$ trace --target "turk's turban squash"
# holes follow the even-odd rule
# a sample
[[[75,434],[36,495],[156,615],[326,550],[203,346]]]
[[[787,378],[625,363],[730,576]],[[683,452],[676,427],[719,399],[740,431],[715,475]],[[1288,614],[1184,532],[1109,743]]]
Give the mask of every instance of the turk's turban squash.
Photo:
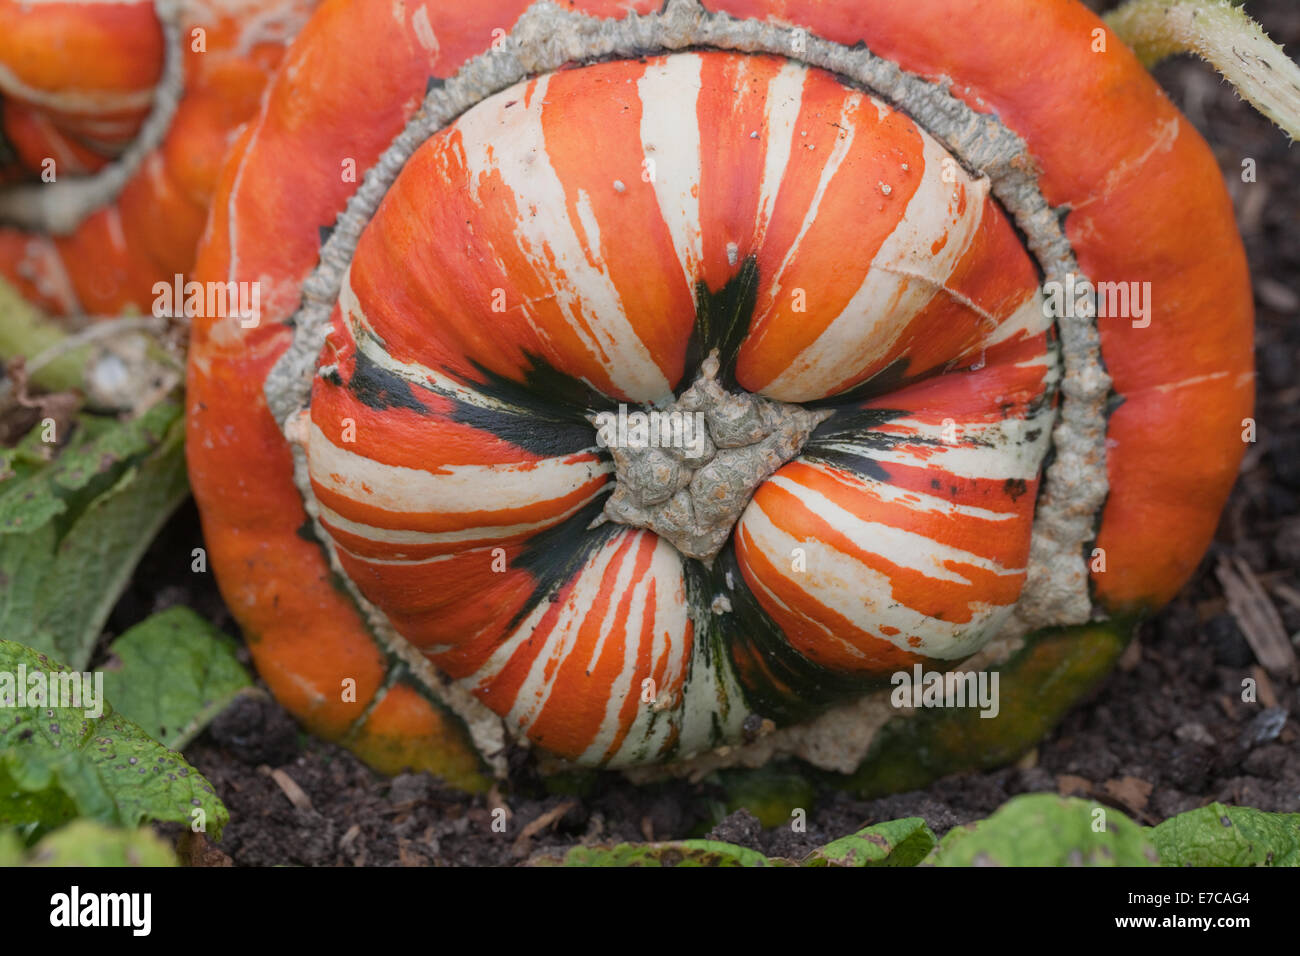
[[[307,0],[0,0],[0,224],[0,274],[30,300],[53,315],[114,315],[128,308],[151,311],[154,283],[190,272],[221,163],[233,133],[256,112],[261,92],[288,43],[314,4]]]
[[[425,761],[449,774],[474,772],[464,734],[492,761],[510,734],[583,765],[624,766],[681,759],[876,693],[894,671],[951,666],[1040,629],[1150,611],[1175,594],[1207,546],[1242,453],[1241,422],[1252,406],[1252,301],[1232,209],[1210,150],[1117,38],[1095,53],[1100,21],[1073,0],[726,0],[431,3],[325,2],[291,48],[263,107],[227,161],[196,272],[202,281],[261,283],[263,315],[254,329],[228,317],[196,320],[189,371],[189,462],[216,573],[268,684],[313,729],[345,739],[380,767]],[[802,737],[808,758],[834,765],[835,731]]]

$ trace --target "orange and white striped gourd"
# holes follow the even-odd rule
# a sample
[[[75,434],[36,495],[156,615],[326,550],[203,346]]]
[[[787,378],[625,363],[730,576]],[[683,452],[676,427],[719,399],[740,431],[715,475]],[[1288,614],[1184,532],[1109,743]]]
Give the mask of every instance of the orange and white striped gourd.
[[[346,740],[376,766],[424,765],[466,780],[515,738],[578,764],[616,767],[675,761],[752,739],[755,728],[821,726],[788,745],[807,760],[838,767],[832,709],[879,697],[895,671],[952,667],[1042,629],[1152,611],[1176,593],[1206,548],[1240,460],[1253,394],[1251,292],[1231,206],[1210,150],[1124,46],[1075,0],[581,0],[571,3],[326,0],[292,46],[262,108],[226,162],[196,272],[200,281],[261,283],[263,313],[253,329],[230,317],[196,319],[189,371],[189,463],[215,573],[275,694],[317,732]],[[1061,296],[1085,281],[1149,290],[1149,314],[1090,315]],[[613,423],[653,411],[661,421],[705,423],[693,446],[641,448]]]

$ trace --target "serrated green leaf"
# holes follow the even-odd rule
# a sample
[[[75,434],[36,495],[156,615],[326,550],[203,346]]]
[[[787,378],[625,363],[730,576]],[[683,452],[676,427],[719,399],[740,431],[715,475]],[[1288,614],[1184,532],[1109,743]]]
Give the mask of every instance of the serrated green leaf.
[[[90,820],[77,820],[47,835],[28,852],[25,862],[27,866],[69,867],[168,867],[177,865],[176,856],[169,844],[148,828],[128,829],[113,828]]]
[[[86,716],[92,702],[84,699],[76,707],[22,706],[16,692],[18,675],[49,674],[69,672],[60,663],[21,645],[0,640],[0,826],[22,827],[30,839],[67,819],[69,811],[110,825],[132,827],[147,819],[191,824],[194,809],[202,809],[207,832],[216,840],[229,815],[208,781],[177,754],[167,750],[101,698],[102,716]]]
[[[576,847],[559,856],[544,854],[534,857],[529,864],[535,866],[594,867],[764,867],[793,865],[788,861],[769,858],[759,852],[723,842],[704,840],[687,840],[674,842],[604,846]]]
[[[180,416],[180,406],[174,402],[161,402],[134,419],[122,423],[90,414],[77,417],[70,441],[50,464],[24,478],[7,481],[0,487],[0,534],[19,534],[34,530],[50,519],[82,504],[77,498],[93,497],[118,481],[126,469],[138,462],[160,444],[173,424]],[[30,462],[39,450],[31,441],[37,430],[28,434],[26,461]]]
[[[84,668],[109,613],[151,539],[187,494],[183,442],[183,421],[175,404],[164,402],[133,423],[113,427],[61,455],[55,463],[17,484],[23,489],[18,499],[29,493],[46,504],[25,515],[24,530],[0,535],[0,635],[67,661],[76,671]],[[13,504],[16,489],[8,482],[1,497]],[[48,502],[55,502],[57,514],[50,516]],[[36,527],[34,515],[44,514],[43,523]],[[82,492],[96,492],[88,501]]]
[[[1143,828],[1119,811],[1080,799],[1061,798],[1050,794],[1029,794],[1012,799],[985,820],[951,831],[923,863],[938,866],[1151,866],[1159,864],[1156,851]],[[1101,824],[1100,833],[1093,828]]]
[[[1151,829],[1149,833],[1159,853],[1162,864],[1173,866],[1300,866],[1300,814],[1270,813],[1250,808],[1230,807],[1215,803],[1176,816]]]
[[[113,701],[118,712],[133,720],[154,737],[172,749],[181,749],[242,690],[250,686],[250,679],[236,657],[234,643],[204,619],[186,607],[177,607],[161,612],[126,632],[111,645],[110,651],[120,662],[120,669],[104,670],[105,695]]]
[[[910,817],[874,825],[815,850],[805,858],[802,865],[815,867],[826,866],[861,867],[866,866],[891,866],[904,867],[915,866],[934,849],[937,839],[924,820],[918,817]]]

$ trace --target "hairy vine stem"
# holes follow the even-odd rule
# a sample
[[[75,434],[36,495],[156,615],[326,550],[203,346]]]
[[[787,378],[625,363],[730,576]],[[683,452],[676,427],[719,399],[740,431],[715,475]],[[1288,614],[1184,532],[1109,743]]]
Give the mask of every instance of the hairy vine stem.
[[[94,406],[116,410],[131,410],[145,407],[181,381],[184,367],[165,340],[173,321],[167,317],[128,315],[95,321],[68,335],[56,330],[57,337],[25,363],[23,375],[42,387],[60,391],[72,388],[80,389]],[[7,400],[14,387],[12,378],[0,382],[0,402]],[[56,376],[43,376],[43,371],[57,368]],[[75,369],[75,375],[70,377],[63,365]],[[125,338],[134,334],[140,336],[133,341]]]
[[[155,336],[160,335],[167,330],[169,321],[166,317],[160,318],[148,316],[128,316],[95,322],[44,350],[32,358],[27,365],[29,373],[35,373],[60,357],[91,343],[114,338],[125,333],[142,332]]]
[[[1239,0],[1132,0],[1106,17],[1109,25],[1133,49],[1148,68],[1173,54],[1193,52],[1211,64],[1231,83],[1240,95],[1287,133],[1293,141],[1300,137],[1300,67],[1245,13]]]

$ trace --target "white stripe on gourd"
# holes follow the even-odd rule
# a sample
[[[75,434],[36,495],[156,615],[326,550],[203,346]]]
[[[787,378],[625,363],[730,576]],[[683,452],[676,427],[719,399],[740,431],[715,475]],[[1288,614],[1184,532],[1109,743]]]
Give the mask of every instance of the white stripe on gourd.
[[[397,548],[404,546],[413,547],[446,544],[492,542],[525,538],[561,523],[581,510],[591,499],[576,503],[568,509],[543,521],[508,525],[489,525],[444,532],[427,532],[379,528],[347,518],[323,505],[318,505],[322,521],[337,531],[370,541],[378,546],[391,545]],[[358,560],[373,562],[372,558],[356,554]],[[396,559],[404,556],[398,551],[388,557]],[[412,559],[409,563],[418,564],[423,559]],[[407,563],[395,560],[394,564]]]
[[[513,194],[519,214],[512,239],[534,269],[533,279],[542,287],[550,289],[571,331],[608,376],[613,385],[635,401],[654,401],[670,395],[671,387],[628,319],[619,291],[608,273],[597,237],[588,236],[585,243],[569,213],[569,195],[549,160],[542,124],[542,116],[550,75],[536,78],[531,98],[524,104],[526,81],[468,111],[457,123],[470,175],[469,189],[474,201],[489,205],[500,200],[479,191],[486,178],[497,172]],[[521,309],[544,342],[546,334],[527,302],[507,304]],[[518,109],[502,108],[513,97],[519,98]]]
[[[335,444],[313,422],[308,443],[309,465],[313,479],[325,488],[363,504],[412,515],[500,512],[557,502],[588,484],[593,478],[612,472],[612,464],[598,460],[576,460],[574,455],[513,463],[440,465],[432,464],[428,470],[385,464]]]
[[[802,107],[803,90],[808,74],[805,68],[795,62],[786,62],[769,83],[767,100],[765,104],[766,148],[758,203],[756,244],[760,244],[766,233],[794,146],[797,123]]]
[[[640,132],[642,149],[648,164],[644,172],[651,180],[661,214],[670,234],[688,288],[694,288],[703,256],[699,198],[701,174],[701,142],[697,113],[701,81],[702,61],[697,55],[670,58],[648,66],[637,87],[642,109]]]
[[[902,217],[878,251],[858,291],[825,331],[795,358],[777,378],[762,387],[763,393],[787,402],[816,400],[843,389],[855,376],[888,353],[914,318],[943,290],[980,227],[989,190],[988,180],[973,180],[953,162],[948,164],[955,182],[944,182],[946,152],[929,136],[919,130],[923,143],[924,168],[919,171],[921,180]],[[932,249],[935,237],[948,233],[948,243],[936,254]],[[965,189],[965,209],[960,211],[959,190]],[[772,297],[779,302],[779,287],[773,282]],[[841,125],[852,127],[842,116]]]
[[[941,621],[901,604],[894,595],[895,581],[886,573],[876,570],[825,541],[797,537],[784,530],[763,508],[752,505],[741,519],[741,532],[789,584],[797,588],[812,602],[844,618],[856,629],[889,642],[903,650],[949,660],[967,656],[982,644],[990,624],[996,622],[995,608],[985,602],[973,601],[967,606],[972,618],[966,622]],[[970,585],[970,580],[942,566],[941,560],[967,564],[1004,577],[1023,574],[1026,569],[1007,569],[979,555],[942,545],[921,535],[857,517],[806,488],[789,483],[785,487],[797,494],[806,507],[841,531],[861,550],[937,581]],[[790,556],[799,547],[805,554],[804,570],[794,571]],[[797,616],[814,623],[802,606],[789,609]],[[759,581],[760,588],[770,592],[769,584]],[[919,639],[919,644],[911,644],[908,639]]]

